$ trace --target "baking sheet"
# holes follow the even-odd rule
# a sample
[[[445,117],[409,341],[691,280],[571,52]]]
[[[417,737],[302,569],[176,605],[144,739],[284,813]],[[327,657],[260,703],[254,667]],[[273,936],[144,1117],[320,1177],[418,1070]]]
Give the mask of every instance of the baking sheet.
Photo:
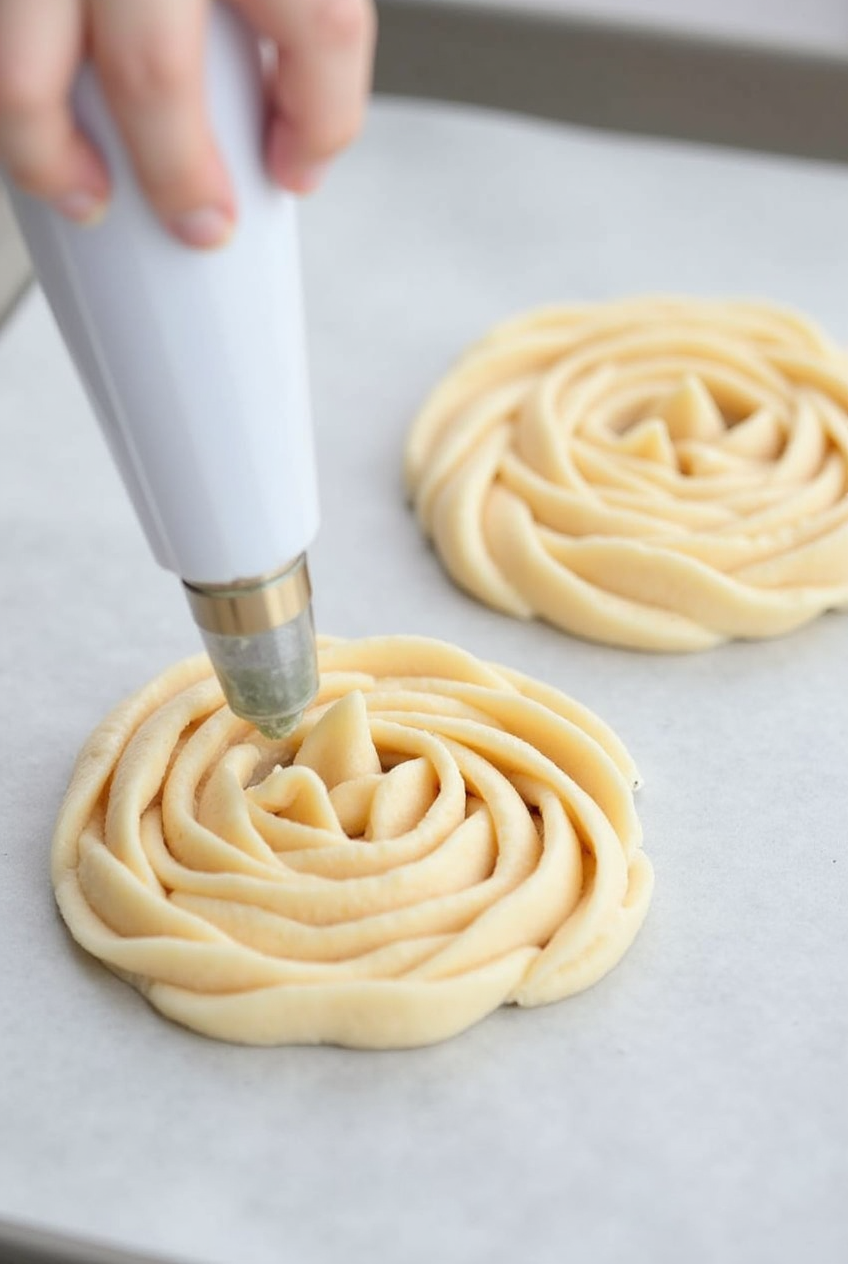
[[[848,959],[847,618],[829,615],[799,634],[771,644],[734,645],[696,657],[648,657],[580,643],[540,624],[518,624],[484,609],[449,585],[403,502],[398,469],[407,423],[424,392],[464,344],[503,316],[536,303],[652,291],[758,295],[805,308],[848,344],[847,172],[797,161],[760,159],[596,136],[444,108],[379,104],[363,140],[304,211],[304,242],[324,520],[311,562],[321,629],[348,635],[408,631],[447,637],[476,653],[538,674],[596,708],[631,745],[646,782],[638,800],[657,886],[646,926],[621,966],[589,993],[541,1011],[502,1011],[460,1038],[428,1051],[373,1055],[329,1049],[248,1050],[212,1043],[162,1021],[135,993],[72,947],[54,910],[47,876],[50,831],[77,747],[114,702],[198,643],[175,579],[154,568],[39,294],[29,295],[0,335],[0,768],[0,1216],[197,1262],[474,1261],[713,1262],[842,1264],[848,1250],[848,1095],[845,1091]]]
[[[0,324],[26,285],[29,271],[28,261],[23,244],[13,220],[2,182],[0,182]]]
[[[770,21],[762,20],[755,31],[735,32],[733,24],[723,26],[717,8],[703,30],[687,30],[685,22],[640,22],[634,8],[632,19],[613,20],[594,11],[558,12],[552,0],[497,0],[377,0],[381,28],[376,61],[376,89],[403,96],[501,108],[542,118],[634,134],[668,137],[848,163],[848,47],[843,39],[822,37],[817,15],[802,10],[809,34],[819,30],[817,38],[791,44],[776,37]]]
[[[758,42],[781,43],[790,48],[804,47],[832,50],[835,43],[848,48],[848,12],[842,0],[806,0],[801,7],[793,0],[714,0],[708,7],[698,0],[430,0],[445,7],[460,4],[470,7],[512,9],[523,12],[536,10],[567,19],[575,16],[685,32],[694,35],[711,34]],[[381,0],[385,4],[403,5],[411,0]]]

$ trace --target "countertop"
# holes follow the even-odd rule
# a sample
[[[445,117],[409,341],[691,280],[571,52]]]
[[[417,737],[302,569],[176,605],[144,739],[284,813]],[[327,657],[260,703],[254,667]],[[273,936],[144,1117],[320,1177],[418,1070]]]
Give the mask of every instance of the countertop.
[[[154,567],[39,293],[29,293],[0,334],[0,685],[0,1216],[200,1264],[372,1264],[499,1264],[508,1261],[657,1264],[842,1264],[848,1253],[848,1095],[845,1091],[848,867],[847,735],[848,618],[831,615],[776,643],[737,644],[694,657],[650,657],[587,644],[488,611],[450,586],[402,499],[399,464],[406,427],[423,395],[461,348],[494,321],[534,304],[660,291],[755,295],[804,308],[848,343],[847,171],[838,168],[609,137],[445,108],[378,103],[363,138],[302,215],[324,521],[311,561],[320,628],[344,635],[408,631],[439,636],[547,679],[596,709],[629,743],[646,781],[638,802],[657,887],[646,925],[624,962],[592,991],[546,1010],[503,1010],[463,1036],[432,1050],[376,1055],[325,1049],[250,1050],[212,1043],[164,1022],[137,994],[73,947],[54,909],[47,870],[51,828],[79,745],[107,708],[198,643],[175,580]]]

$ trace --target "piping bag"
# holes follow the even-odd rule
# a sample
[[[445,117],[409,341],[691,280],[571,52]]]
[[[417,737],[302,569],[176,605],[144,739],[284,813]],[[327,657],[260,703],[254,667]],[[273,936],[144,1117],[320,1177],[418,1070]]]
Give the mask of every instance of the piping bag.
[[[295,198],[271,185],[262,159],[263,101],[260,54],[256,38],[227,6],[211,5],[206,57],[207,99],[214,129],[235,188],[240,217],[231,240],[221,249],[201,253],[171,239],[143,198],[91,67],[82,69],[72,99],[79,123],[101,150],[113,180],[113,197],[104,220],[94,227],[75,226],[39,200],[9,189],[36,270],[156,559],[179,576],[230,708],[270,737],[280,737],[295,725],[317,690],[318,675],[306,552],[318,529],[318,503],[304,337]]]

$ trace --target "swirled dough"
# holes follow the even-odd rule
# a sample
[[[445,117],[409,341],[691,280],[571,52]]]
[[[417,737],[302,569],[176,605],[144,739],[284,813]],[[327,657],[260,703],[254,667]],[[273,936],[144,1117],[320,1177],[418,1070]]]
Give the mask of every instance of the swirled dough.
[[[406,482],[422,524],[455,582],[496,609],[521,617],[540,616],[574,634],[615,645],[665,651],[698,650],[733,637],[758,638],[786,634],[826,610],[848,605],[848,358],[809,322],[793,314],[753,303],[649,299],[543,310],[501,326],[465,355],[428,400],[413,426],[406,451]]]
[[[617,964],[645,916],[653,880],[633,806],[634,765],[615,735],[593,714],[553,689],[439,642],[406,636],[321,644],[321,693],[292,737],[271,743],[229,711],[204,656],[179,664],[116,709],[95,731],[80,755],[56,828],[52,876],[61,911],[77,942],[135,985],[163,1014],[213,1037],[258,1044],[331,1042],[371,1048],[432,1043],[464,1029],[501,1004],[540,1005],[588,987]]]

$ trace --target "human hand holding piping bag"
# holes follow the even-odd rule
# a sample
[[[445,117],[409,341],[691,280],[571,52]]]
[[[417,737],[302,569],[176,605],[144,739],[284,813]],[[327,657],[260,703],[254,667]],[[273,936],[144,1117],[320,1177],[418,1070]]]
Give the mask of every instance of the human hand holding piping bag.
[[[156,561],[178,576],[231,711],[273,738],[292,731],[317,692],[318,666],[306,554],[318,532],[319,516],[294,194],[316,187],[323,163],[357,132],[370,80],[375,21],[369,0],[0,0],[0,163],[9,169],[11,199],[39,281],[83,381]],[[268,57],[257,56],[261,37],[269,44]]]
[[[68,99],[81,60],[91,57],[145,195],[169,231],[189,246],[208,250],[227,241],[238,217],[237,200],[206,111],[204,96],[204,37],[209,5],[203,0],[0,0],[0,161],[22,190],[47,200],[66,217],[81,224],[97,222],[109,208],[110,177],[101,155],[75,124]],[[376,25],[372,0],[231,0],[232,6],[269,45],[265,161],[273,181],[297,193],[310,193],[320,182],[326,163],[359,132],[370,83]]]

